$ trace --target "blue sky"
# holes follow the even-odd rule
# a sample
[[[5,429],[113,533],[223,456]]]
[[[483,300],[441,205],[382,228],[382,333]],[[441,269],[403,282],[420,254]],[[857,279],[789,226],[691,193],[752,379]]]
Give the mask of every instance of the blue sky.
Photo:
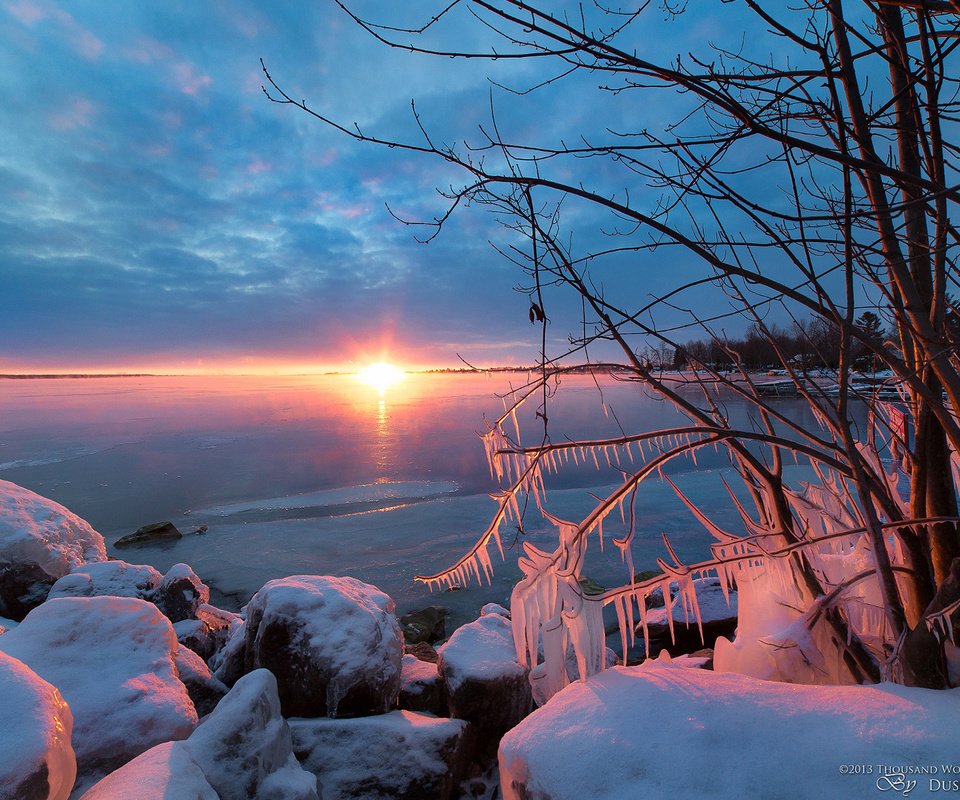
[[[527,320],[528,301],[513,289],[524,277],[489,246],[505,236],[490,211],[469,208],[456,216],[441,237],[424,247],[386,212],[385,203],[408,217],[431,216],[444,208],[435,191],[458,180],[443,164],[353,142],[291,108],[269,103],[261,91],[260,57],[287,90],[340,121],[396,135],[414,135],[409,103],[412,97],[438,139],[470,137],[488,118],[492,91],[501,123],[514,136],[559,138],[597,127],[645,126],[678,110],[666,96],[662,106],[627,105],[602,97],[580,102],[575,83],[519,100],[494,88],[488,78],[522,87],[540,80],[542,65],[525,62],[463,62],[412,56],[376,44],[332,3],[158,2],[7,0],[0,5],[0,179],[5,201],[0,208],[0,371],[345,367],[385,355],[414,366],[458,365],[458,355],[474,363],[530,363],[540,336]],[[708,36],[727,7],[719,3],[680,26],[654,14],[646,46],[662,58]],[[675,265],[659,258],[610,280],[642,297],[672,281]],[[568,333],[571,308],[558,298],[550,337],[559,348]],[[461,42],[483,47],[486,31],[466,19],[450,21]],[[400,23],[393,3],[355,3],[360,12]]]

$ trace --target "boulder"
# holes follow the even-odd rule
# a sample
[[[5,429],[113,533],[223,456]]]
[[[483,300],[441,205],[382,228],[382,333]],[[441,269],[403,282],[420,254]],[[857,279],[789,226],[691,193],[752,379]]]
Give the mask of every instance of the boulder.
[[[219,796],[207,780],[202,770],[189,753],[183,747],[181,742],[166,742],[152,748],[105,777],[83,794],[79,800],[219,800]]]
[[[211,712],[216,706],[228,690],[224,684],[212,675],[211,671],[205,662],[195,653],[180,643],[175,658],[178,676],[185,686],[189,696],[196,709],[198,716],[202,717]]]
[[[0,731],[5,732],[0,737],[0,800],[67,800],[76,776],[76,759],[71,743],[73,719],[69,708],[58,690],[17,659],[0,652]]]
[[[532,697],[527,668],[517,662],[510,621],[497,614],[488,614],[458,629],[440,649],[439,671],[446,689],[451,716],[471,722],[476,730],[481,752],[492,750],[502,735],[527,715],[532,707]]]
[[[425,642],[421,642],[414,645],[404,645],[404,653],[415,657],[420,660],[436,664],[439,659],[439,655],[435,649],[429,644]]]
[[[399,708],[411,711],[427,712],[440,716],[447,715],[447,703],[443,684],[441,680],[436,662],[422,661],[413,655],[405,654],[402,661],[401,678],[401,686],[398,702]]]
[[[196,609],[196,619],[185,619],[173,624],[179,642],[194,651],[207,662],[226,646],[231,630],[242,623],[241,615],[203,603]]]
[[[510,620],[511,616],[509,610],[500,604],[490,602],[481,607],[480,612],[480,616],[486,616],[490,614],[500,615]]]
[[[196,618],[200,607],[208,603],[210,595],[209,588],[205,585],[188,565],[180,563],[172,566],[152,592],[149,598],[173,623]]]
[[[349,577],[294,576],[270,581],[255,594],[245,609],[244,671],[267,667],[277,678],[284,716],[352,715],[384,712],[394,706],[399,692],[403,642],[400,627],[393,613],[394,601],[374,587]]]
[[[82,796],[81,800],[248,800],[318,800],[315,777],[301,768],[293,755],[289,728],[280,715],[275,679],[268,672],[260,670],[242,678],[221,703],[197,728],[187,740],[159,744],[103,779]]]
[[[31,612],[18,627],[0,637],[0,650],[24,662],[45,680],[56,686],[70,706],[74,721],[72,743],[77,759],[79,785],[87,785],[158,743],[187,737],[197,723],[197,713],[176,671],[175,658],[178,645],[171,624],[152,604],[133,598],[102,597],[80,598],[63,597],[48,601]]]
[[[423,642],[432,643],[439,641],[445,637],[445,620],[447,612],[443,606],[431,606],[424,609],[401,616],[399,620],[406,643],[412,645]]]
[[[89,524],[59,504],[15,484],[0,480],[0,615],[18,621],[46,598],[51,586],[61,577],[83,563],[107,560],[104,539]]]
[[[719,636],[732,637],[736,631],[738,622],[737,591],[729,590],[726,597],[717,577],[694,579],[693,583],[696,593],[703,634],[702,638],[696,617],[690,609],[685,609],[676,582],[671,582],[671,615],[673,622],[673,634],[671,638],[670,626],[661,587],[657,587],[647,600],[648,608],[646,619],[649,644],[649,656],[656,657],[662,649],[668,649],[672,655],[691,653],[705,647],[712,647]],[[642,625],[636,625],[635,634],[642,639],[644,633]]]
[[[956,762],[956,727],[960,721],[960,692],[909,688],[887,683],[873,686],[808,686],[764,681],[742,675],[724,674],[649,661],[637,667],[615,667],[566,687],[502,738],[499,750],[500,781],[503,800],[619,800],[623,798],[878,797],[878,765],[937,765]],[[874,766],[874,773],[845,772],[846,765]],[[928,778],[916,775],[924,789]]]
[[[57,581],[50,590],[49,599],[60,597],[83,597],[104,596],[127,597],[147,599],[163,578],[160,572],[151,566],[131,564],[121,560],[110,560],[83,565],[77,567]]]
[[[448,800],[461,779],[465,763],[464,746],[465,722],[399,710],[376,716],[344,719],[289,719],[295,752],[303,767],[317,776],[327,799],[343,800]]]
[[[200,767],[221,800],[245,800],[249,798],[285,800],[317,800],[317,790],[315,777],[301,768],[293,754],[290,729],[281,715],[276,678],[266,670],[256,670],[240,679],[209,716],[204,719],[183,745]]]
[[[114,543],[114,547],[122,547],[160,540],[176,540],[182,538],[182,533],[169,521],[154,523],[143,526],[133,533],[122,537]]]
[[[225,644],[210,657],[209,664],[216,678],[220,680],[228,686],[233,686],[245,672],[246,650],[246,621],[241,617],[227,628],[227,638]]]

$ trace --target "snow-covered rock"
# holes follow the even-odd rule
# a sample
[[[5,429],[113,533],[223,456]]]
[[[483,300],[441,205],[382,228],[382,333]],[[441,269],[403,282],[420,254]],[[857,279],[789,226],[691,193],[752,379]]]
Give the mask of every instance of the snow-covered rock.
[[[202,717],[212,711],[228,690],[224,684],[212,675],[211,671],[202,658],[185,646],[180,643],[175,658],[175,662],[180,680],[184,683],[189,696],[197,711],[198,716]]]
[[[423,661],[410,654],[405,654],[402,661],[401,678],[401,686],[398,702],[399,708],[411,711],[427,712],[440,716],[445,716],[447,712],[447,705],[445,693],[436,662]]]
[[[103,779],[82,796],[81,800],[274,800],[319,800],[315,776],[301,768],[292,752],[290,731],[280,712],[275,679],[266,670],[259,670],[242,678],[214,711],[202,722],[188,739],[157,745]]]
[[[480,612],[481,617],[491,614],[495,614],[510,619],[510,613],[508,609],[499,604],[491,602],[481,607]]]
[[[174,629],[181,644],[185,645],[207,661],[224,648],[234,628],[243,624],[242,617],[238,614],[214,607],[205,603],[196,608],[196,619],[186,619],[174,623]]]
[[[68,574],[58,579],[51,589],[48,598],[110,596],[146,599],[163,578],[162,574],[152,566],[131,564],[120,560],[110,560],[83,565],[75,568]]]
[[[668,648],[672,654],[692,652],[705,647],[712,647],[719,636],[732,636],[736,630],[738,622],[738,596],[736,590],[728,590],[725,595],[718,578],[709,577],[692,580],[699,610],[699,622],[692,609],[686,607],[675,581],[671,585],[672,602],[669,616],[659,587],[655,590],[657,594],[646,613],[646,633],[651,642],[650,655],[655,657],[662,648]],[[638,637],[644,637],[643,625],[637,624],[635,632]]]
[[[13,620],[9,619],[5,617],[0,617],[0,635],[16,627],[19,623]]]
[[[519,722],[533,707],[527,668],[517,662],[510,621],[497,614],[488,614],[458,629],[440,649],[439,671],[446,689],[451,716],[467,720],[475,725],[481,745],[494,745],[500,736]]]
[[[617,667],[568,686],[502,738],[499,755],[502,797],[506,800],[584,800],[619,800],[626,797],[717,798],[872,797],[879,794],[877,766],[925,766],[956,762],[956,730],[960,722],[960,690],[936,691],[883,684],[876,686],[804,686],[763,681],[741,675],[716,673],[650,661],[638,667]],[[844,774],[847,765],[874,765],[874,774]]]
[[[132,597],[152,601],[173,623],[196,618],[200,608],[209,601],[209,589],[187,564],[176,564],[164,575],[151,566],[132,564],[120,559],[78,566],[69,574],[59,579],[51,589],[49,597],[81,597],[104,596]]]
[[[158,743],[187,737],[197,722],[196,711],[176,671],[175,660],[178,645],[171,624],[152,604],[133,598],[95,597],[53,599],[32,610],[18,627],[0,637],[0,650],[24,662],[44,679],[58,688],[72,711],[74,722],[72,739],[81,785],[96,779]]]
[[[214,710],[182,745],[199,765],[221,800],[246,800],[251,797],[266,800],[317,800],[316,780],[313,775],[301,769],[293,754],[290,729],[281,715],[276,679],[268,670],[257,670],[241,678]]]
[[[166,742],[150,749],[102,779],[81,796],[80,800],[219,800],[219,796],[207,780],[200,767],[183,747],[181,742]]]
[[[462,776],[464,765],[464,734],[468,724],[461,720],[447,719],[406,711],[393,711],[383,715],[344,719],[289,719],[294,750],[303,767],[316,775],[327,800],[447,800]]]
[[[0,479],[0,615],[19,620],[44,600],[55,581],[84,563],[107,560],[103,537],[86,522],[59,504],[15,484]]]
[[[162,578],[149,597],[174,624],[183,620],[196,618],[199,608],[209,602],[209,589],[187,564],[180,563],[172,566]]]
[[[69,708],[58,690],[17,659],[0,652],[0,800],[66,800],[73,786],[76,775],[76,759],[71,743],[73,719]]]
[[[374,587],[352,578],[301,575],[270,581],[255,594],[245,609],[244,669],[268,668],[277,678],[282,708],[286,716],[346,715],[384,712],[395,704],[399,692],[403,641],[402,632],[395,616],[393,600]]]

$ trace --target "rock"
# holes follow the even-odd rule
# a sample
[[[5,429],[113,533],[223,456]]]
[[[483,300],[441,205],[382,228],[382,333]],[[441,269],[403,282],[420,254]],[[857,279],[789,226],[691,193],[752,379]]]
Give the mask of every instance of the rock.
[[[229,626],[226,644],[209,659],[209,664],[215,676],[228,686],[234,685],[245,672],[246,652],[246,622],[241,618]]]
[[[0,615],[18,621],[44,600],[55,581],[76,567],[86,563],[107,560],[103,537],[87,523],[59,504],[15,484],[0,480]]]
[[[197,714],[184,685],[178,678],[175,661],[178,646],[171,624],[152,604],[133,598],[102,597],[62,598],[50,600],[32,611],[17,628],[0,637],[0,650],[24,662],[45,680],[56,686],[70,706],[74,720],[72,742],[77,760],[79,783],[83,787],[160,742],[187,737],[197,722]]]
[[[188,565],[180,563],[172,566],[153,591],[149,599],[174,623],[187,619],[196,618],[198,609],[209,601],[209,588],[205,585]]]
[[[207,780],[201,769],[181,742],[166,742],[152,748],[105,777],[83,794],[80,800],[219,800],[219,796]]]
[[[114,547],[121,547],[159,540],[174,540],[182,538],[182,534],[170,521],[164,521],[143,526],[133,533],[122,537],[114,543]]]
[[[196,709],[198,716],[202,717],[211,712],[216,706],[228,690],[224,684],[213,676],[207,664],[195,653],[180,643],[175,659],[178,675],[185,686],[190,698]]]
[[[275,679],[267,672],[261,670],[244,677],[187,740],[160,744],[110,774],[84,794],[80,800],[245,800],[319,800],[315,777],[301,768],[292,752],[289,728],[280,715]]]
[[[439,659],[439,655],[435,649],[429,644],[425,642],[421,642],[414,645],[405,645],[404,650],[405,654],[411,655],[422,661],[426,661],[432,663],[437,663]]]
[[[432,713],[438,716],[444,716],[448,713],[445,693],[436,662],[422,661],[412,655],[405,654],[402,661],[401,680],[401,687],[398,700],[399,708],[406,710]]]
[[[703,630],[703,640],[694,614],[684,611],[683,599],[679,597],[676,582],[671,583],[673,630],[672,640],[662,590],[658,587],[648,599],[647,628],[650,644],[649,656],[654,657],[663,649],[668,649],[672,655],[691,653],[705,647],[712,647],[719,636],[732,637],[737,628],[738,620],[737,591],[729,590],[728,595],[730,599],[729,606],[717,577],[694,579],[694,582]],[[635,632],[638,637],[643,637],[642,625],[637,625]]]
[[[393,711],[383,715],[346,719],[289,719],[295,752],[303,767],[316,775],[326,797],[339,800],[448,800],[459,783],[464,767],[464,734],[468,724],[460,720],[443,719],[406,711]]]
[[[0,737],[0,800],[67,800],[76,776],[76,759],[71,743],[73,720],[69,707],[58,690],[17,659],[0,652],[0,729],[3,733]]]
[[[960,692],[909,688],[888,683],[872,686],[810,686],[764,681],[742,675],[683,668],[652,661],[636,667],[616,667],[567,686],[503,737],[498,755],[503,800],[619,800],[626,798],[877,797],[877,774],[843,774],[843,765],[936,765],[956,762],[956,727],[960,719]]]
[[[503,734],[527,715],[533,706],[527,668],[517,662],[510,621],[497,614],[488,614],[456,630],[440,651],[439,671],[446,689],[451,716],[469,721],[474,725],[482,750],[492,749]]]
[[[185,619],[173,624],[179,642],[192,650],[207,662],[217,653],[224,648],[229,638],[231,629],[242,622],[240,615],[203,603],[196,609],[196,619]]]
[[[395,705],[399,690],[403,647],[401,630],[393,613],[394,601],[374,587],[349,577],[294,576],[270,581],[255,594],[245,609],[244,669],[268,668],[277,678],[284,716],[350,715],[383,712]]]
[[[151,566],[131,564],[121,560],[110,560],[80,566],[58,580],[50,590],[49,599],[60,597],[82,597],[105,596],[128,597],[147,599],[162,579],[161,573]]]
[[[500,615],[508,619],[511,619],[510,611],[502,605],[495,603],[488,603],[480,608],[480,617],[492,614]]]
[[[245,800],[249,798],[285,800],[317,800],[316,780],[312,774],[301,769],[292,753],[290,729],[281,715],[276,678],[266,670],[256,670],[240,679],[215,709],[182,745],[200,766],[221,800]]]
[[[445,619],[447,612],[443,606],[431,606],[424,609],[401,616],[399,620],[406,643],[415,644],[422,642],[433,643],[445,638]]]

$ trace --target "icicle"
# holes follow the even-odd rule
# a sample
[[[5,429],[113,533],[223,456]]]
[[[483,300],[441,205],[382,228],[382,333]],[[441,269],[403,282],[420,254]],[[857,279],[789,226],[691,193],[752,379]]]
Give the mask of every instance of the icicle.
[[[650,640],[647,622],[646,593],[636,596],[643,634],[645,649],[645,657],[650,658]],[[626,665],[626,658],[624,658],[624,665]]]
[[[670,579],[664,579],[661,583],[661,589],[663,596],[665,607],[666,615],[670,632],[672,646],[676,644],[672,609],[673,607],[673,601],[670,590]]]
[[[626,614],[625,607],[625,603],[622,597],[618,597],[614,602],[618,623],[621,641],[623,665],[626,666],[628,649],[627,644]]]

